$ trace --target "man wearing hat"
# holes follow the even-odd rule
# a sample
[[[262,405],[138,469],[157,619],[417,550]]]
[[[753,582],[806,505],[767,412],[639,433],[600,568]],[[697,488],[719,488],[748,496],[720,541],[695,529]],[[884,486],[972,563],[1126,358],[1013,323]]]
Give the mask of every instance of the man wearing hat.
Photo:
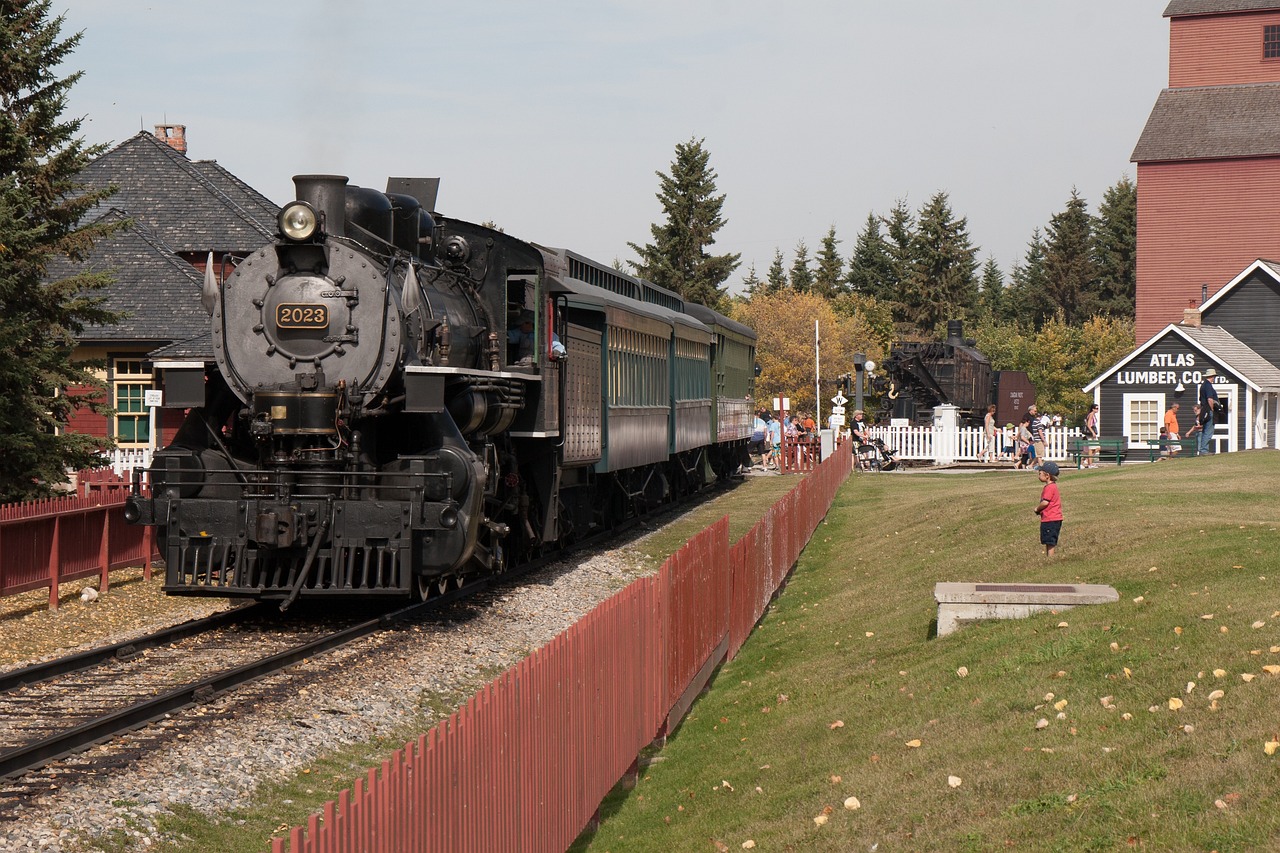
[[[1208,453],[1210,441],[1214,433],[1219,400],[1213,381],[1217,375],[1216,368],[1210,367],[1203,372],[1198,394],[1198,401],[1200,408],[1198,419],[1199,430],[1198,439],[1198,454],[1202,455]]]

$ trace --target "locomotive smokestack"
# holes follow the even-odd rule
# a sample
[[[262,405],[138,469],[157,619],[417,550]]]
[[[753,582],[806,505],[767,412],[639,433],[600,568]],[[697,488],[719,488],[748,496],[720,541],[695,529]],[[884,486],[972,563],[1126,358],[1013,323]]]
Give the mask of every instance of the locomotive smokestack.
[[[963,320],[949,320],[947,323],[947,343],[955,345],[959,344],[963,344]]]
[[[325,233],[335,236],[345,236],[344,218],[347,177],[334,175],[297,175],[293,178],[297,193],[297,199],[308,203],[321,215]]]

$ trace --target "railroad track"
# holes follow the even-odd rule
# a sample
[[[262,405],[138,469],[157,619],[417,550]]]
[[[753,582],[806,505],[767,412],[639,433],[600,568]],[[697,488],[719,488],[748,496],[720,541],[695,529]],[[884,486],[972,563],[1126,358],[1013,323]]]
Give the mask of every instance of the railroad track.
[[[93,773],[129,762],[127,758],[95,750],[92,759],[71,761],[54,770],[48,766],[190,707],[207,703],[227,692],[410,619],[424,617],[437,608],[530,573],[568,555],[626,535],[636,525],[681,510],[692,509],[709,496],[704,494],[682,505],[642,516],[505,574],[475,581],[421,603],[347,622],[337,628],[297,619],[282,620],[274,603],[243,606],[145,636],[0,674],[0,823],[21,817],[22,803],[56,787],[65,787],[79,773]]]

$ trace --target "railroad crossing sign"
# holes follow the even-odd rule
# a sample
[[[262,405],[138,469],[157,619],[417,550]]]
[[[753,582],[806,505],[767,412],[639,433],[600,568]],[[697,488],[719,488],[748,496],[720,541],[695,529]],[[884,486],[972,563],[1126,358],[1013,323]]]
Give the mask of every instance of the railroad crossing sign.
[[[846,422],[845,416],[842,412],[838,414],[833,414],[830,419],[830,423],[832,427],[837,427],[844,426]]]
[[[838,393],[835,397],[831,398],[831,402],[836,406],[841,407],[845,405],[849,401],[842,394]]]
[[[839,416],[845,415],[845,408],[843,404],[837,404],[832,407],[831,414]]]

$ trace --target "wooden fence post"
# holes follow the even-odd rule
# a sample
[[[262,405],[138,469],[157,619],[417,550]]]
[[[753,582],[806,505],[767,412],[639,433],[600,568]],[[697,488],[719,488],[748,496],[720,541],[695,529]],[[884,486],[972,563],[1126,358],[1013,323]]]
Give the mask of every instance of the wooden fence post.
[[[52,540],[48,562],[50,581],[50,593],[49,604],[50,610],[58,610],[59,598],[60,542],[60,516],[55,516]]]
[[[108,592],[111,555],[109,546],[110,542],[111,518],[111,508],[104,505],[101,509],[103,514],[102,527],[102,533],[100,542],[99,559],[101,571],[100,575],[99,594]]]

